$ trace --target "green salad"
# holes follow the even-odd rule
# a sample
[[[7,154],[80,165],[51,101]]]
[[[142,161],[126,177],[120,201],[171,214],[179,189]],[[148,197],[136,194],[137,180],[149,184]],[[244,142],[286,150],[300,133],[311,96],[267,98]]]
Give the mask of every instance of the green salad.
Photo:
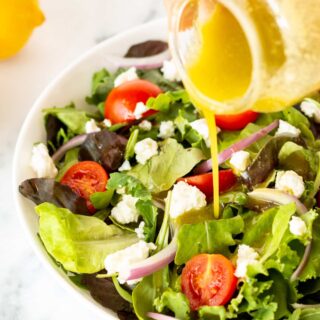
[[[191,102],[171,61],[164,61],[163,66],[121,67],[114,72],[103,69],[94,73],[92,79],[92,90],[85,99],[91,106],[90,112],[79,109],[72,103],[64,107],[53,107],[42,110],[48,141],[34,143],[31,163],[35,176],[22,182],[19,188],[21,194],[36,204],[35,211],[39,218],[39,238],[48,253],[69,278],[102,305],[115,311],[120,319],[253,319],[260,320],[283,319],[320,319],[320,106],[318,95],[306,98],[298,104],[278,113],[260,114],[250,111],[240,115],[217,116],[216,121],[218,126],[220,218],[214,220],[212,204],[213,193],[209,135],[206,121]],[[127,55],[138,56],[148,55],[150,48],[165,48],[165,44],[156,40],[134,46]]]

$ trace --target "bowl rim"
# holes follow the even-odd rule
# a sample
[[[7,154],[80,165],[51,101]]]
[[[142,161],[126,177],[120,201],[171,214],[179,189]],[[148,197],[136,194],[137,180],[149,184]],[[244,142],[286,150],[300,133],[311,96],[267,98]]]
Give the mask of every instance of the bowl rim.
[[[91,309],[97,316],[101,316],[107,319],[118,319],[115,312],[89,299],[82,294],[80,290],[76,290],[71,281],[67,281],[57,269],[50,264],[51,258],[48,252],[41,250],[39,244],[34,239],[34,235],[28,224],[25,212],[20,204],[19,199],[21,196],[18,190],[19,180],[18,181],[19,152],[24,142],[24,137],[29,127],[30,123],[37,113],[43,106],[42,102],[55,86],[70,72],[79,66],[85,60],[98,51],[106,47],[119,40],[128,38],[131,36],[136,36],[143,30],[148,28],[150,31],[150,35],[152,35],[152,30],[159,29],[165,25],[165,18],[159,18],[146,23],[142,24],[126,30],[99,43],[83,53],[70,63],[57,74],[42,91],[31,107],[20,129],[14,150],[12,173],[12,191],[15,210],[18,216],[19,224],[21,226],[29,244],[41,263],[62,288],[78,299],[78,302],[82,302],[89,310]]]

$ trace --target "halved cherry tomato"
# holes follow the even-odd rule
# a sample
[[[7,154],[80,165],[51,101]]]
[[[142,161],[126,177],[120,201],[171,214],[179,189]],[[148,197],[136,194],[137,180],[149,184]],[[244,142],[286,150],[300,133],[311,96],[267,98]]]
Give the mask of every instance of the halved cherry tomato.
[[[61,180],[61,184],[67,185],[75,192],[80,196],[87,200],[87,205],[89,212],[94,213],[95,209],[90,201],[90,197],[93,193],[98,192],[102,192],[106,190],[106,186],[108,178],[107,174],[103,167],[99,164],[93,161],[82,161],[70,167],[64,175]]]
[[[213,195],[213,190],[212,173],[206,173],[202,174],[178,179],[178,181],[183,181],[193,186],[195,186],[199,189],[205,194],[208,199],[212,199]],[[227,169],[229,170],[223,170],[219,171],[219,192],[222,193],[228,190],[233,186],[234,186],[237,181],[237,177],[236,177],[231,169]]]
[[[188,261],[182,272],[181,281],[181,289],[188,299],[192,310],[196,310],[202,306],[222,306],[229,302],[235,292],[237,284],[237,279],[234,275],[235,269],[232,262],[222,255],[218,254],[200,254]]]
[[[243,129],[248,124],[255,121],[258,117],[259,113],[249,110],[242,113],[237,114],[225,115],[215,115],[216,123],[216,125],[220,128],[224,130],[228,130],[232,131],[239,130]]]
[[[134,114],[137,102],[141,102],[146,103],[149,98],[158,96],[162,92],[160,88],[156,85],[151,82],[144,80],[138,79],[140,80],[135,80],[126,82],[113,89],[108,96],[105,103],[105,118],[110,119],[113,124],[124,122],[130,122],[137,119]],[[156,112],[153,110],[149,110],[142,115],[146,117]]]

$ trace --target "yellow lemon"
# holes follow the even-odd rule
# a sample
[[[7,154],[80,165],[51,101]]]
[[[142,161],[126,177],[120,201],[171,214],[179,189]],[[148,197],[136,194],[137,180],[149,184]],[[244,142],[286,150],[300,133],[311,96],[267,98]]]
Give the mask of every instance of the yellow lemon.
[[[25,44],[29,38],[34,28],[42,24],[45,18],[38,5],[38,0],[0,0],[0,59],[4,59],[10,57],[18,52]]]

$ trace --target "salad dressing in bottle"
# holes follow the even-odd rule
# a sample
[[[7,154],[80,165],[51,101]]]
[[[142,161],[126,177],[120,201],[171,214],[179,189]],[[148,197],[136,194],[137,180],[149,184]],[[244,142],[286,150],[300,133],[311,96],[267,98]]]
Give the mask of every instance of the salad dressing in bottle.
[[[181,77],[193,103],[201,110],[207,121],[210,132],[214,190],[214,217],[219,218],[219,200],[217,146],[217,138],[214,114],[231,114],[240,113],[250,109],[261,112],[273,112],[282,110],[300,100],[305,96],[320,88],[320,8],[318,0],[181,0],[176,3],[171,18],[171,31],[169,39],[170,47]]]

